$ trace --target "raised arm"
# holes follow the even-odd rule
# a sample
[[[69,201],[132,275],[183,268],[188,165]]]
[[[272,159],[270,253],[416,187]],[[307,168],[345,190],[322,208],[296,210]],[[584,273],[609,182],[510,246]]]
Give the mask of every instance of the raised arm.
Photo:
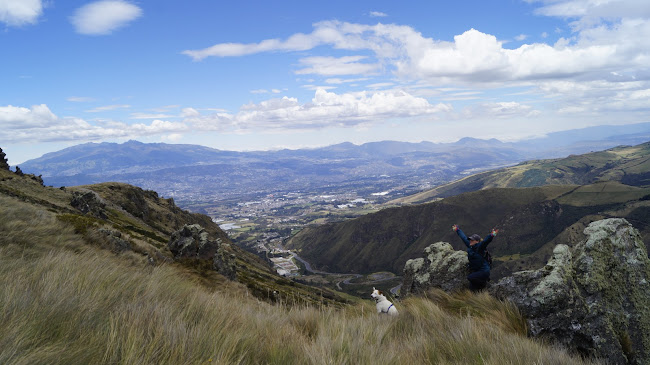
[[[494,228],[493,228],[483,241],[477,244],[477,248],[480,250],[485,249],[488,245],[498,233],[499,230]]]
[[[470,243],[467,237],[464,233],[458,226],[459,225],[454,224],[452,227],[452,230],[454,230],[465,244],[468,247],[470,247]]]

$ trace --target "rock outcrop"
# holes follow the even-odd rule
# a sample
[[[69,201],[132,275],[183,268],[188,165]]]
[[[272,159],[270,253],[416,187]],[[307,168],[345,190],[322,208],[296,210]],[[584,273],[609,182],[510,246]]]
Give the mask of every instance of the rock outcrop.
[[[179,230],[173,233],[168,244],[168,247],[176,259],[184,258],[208,260],[212,260],[213,269],[232,280],[236,279],[236,270],[235,255],[229,252],[228,247],[229,245],[219,238],[212,240],[209,239],[209,233],[199,224],[185,225]]]
[[[548,263],[542,269],[517,272],[490,286],[488,290],[493,296],[514,302],[527,319],[531,336],[549,339],[588,356],[602,358],[613,364],[650,364],[650,259],[638,232],[625,219],[607,219],[591,223],[584,231],[587,239],[572,247],[562,244],[556,246]],[[432,286],[451,291],[465,288],[466,273],[463,269],[467,260],[465,251],[452,251],[450,244],[439,242],[427,247],[425,257],[408,261],[405,267],[403,290],[407,293],[422,293]]]
[[[449,243],[443,242],[437,242],[424,249],[425,257],[408,260],[405,265],[403,284],[401,290],[401,295],[419,294],[424,292],[428,289],[433,287],[442,289],[446,291],[451,292],[468,288],[466,277],[469,273],[468,266],[467,253],[463,251],[455,251]]]
[[[557,245],[547,265],[539,270],[517,272],[513,276],[504,278],[490,288],[491,293],[500,298],[509,300],[516,304],[528,320],[531,334],[536,337],[547,337],[585,354],[600,357],[613,364],[650,364],[650,259],[638,232],[625,219],[607,219],[591,223],[584,231],[588,238],[571,249],[564,245]]]
[[[70,205],[78,210],[84,214],[90,215],[97,218],[102,219],[106,219],[107,215],[105,211],[106,204],[103,200],[98,194],[94,192],[89,190],[79,192],[75,191],[71,200]]]

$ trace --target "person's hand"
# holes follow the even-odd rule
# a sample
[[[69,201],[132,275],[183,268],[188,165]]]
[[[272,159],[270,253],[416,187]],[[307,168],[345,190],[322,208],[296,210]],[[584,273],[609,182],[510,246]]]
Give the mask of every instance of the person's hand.
[[[491,232],[492,236],[496,236],[498,234],[499,230],[495,228],[493,228]]]
[[[452,226],[452,230],[455,232],[457,232],[459,228],[457,224],[455,224]]]

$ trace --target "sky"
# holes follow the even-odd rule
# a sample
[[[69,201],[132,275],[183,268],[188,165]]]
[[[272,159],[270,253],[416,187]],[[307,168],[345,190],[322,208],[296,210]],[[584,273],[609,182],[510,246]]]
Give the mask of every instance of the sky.
[[[548,133],[599,125],[620,125],[650,122],[650,0],[606,0],[348,1],[295,1],[115,0],[90,1],[36,0],[0,0],[0,145],[12,165],[85,142],[128,142],[197,144],[223,150],[239,151],[310,148],[345,142],[359,144],[380,140],[450,142],[466,137],[512,141],[543,137]]]

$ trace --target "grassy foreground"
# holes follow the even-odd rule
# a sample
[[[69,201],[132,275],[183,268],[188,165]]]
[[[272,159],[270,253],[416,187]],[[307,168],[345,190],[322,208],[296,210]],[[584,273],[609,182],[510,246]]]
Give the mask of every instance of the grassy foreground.
[[[515,309],[488,296],[463,293],[453,296],[440,292],[430,292],[427,298],[410,298],[397,304],[400,314],[397,318],[378,316],[370,299],[343,309],[273,305],[257,300],[242,290],[210,291],[190,278],[174,265],[152,266],[133,253],[115,254],[87,242],[66,223],[56,218],[55,214],[9,198],[0,197],[0,364],[427,364],[590,364],[563,351],[525,337],[525,323]]]

